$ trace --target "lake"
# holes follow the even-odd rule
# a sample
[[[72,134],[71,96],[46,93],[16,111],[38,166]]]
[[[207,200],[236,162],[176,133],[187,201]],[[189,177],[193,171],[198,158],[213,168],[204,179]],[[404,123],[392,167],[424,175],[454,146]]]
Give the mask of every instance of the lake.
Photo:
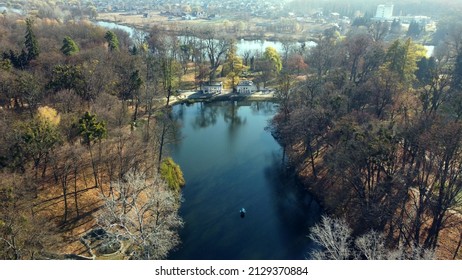
[[[185,226],[180,232],[182,243],[177,250],[170,255],[170,259],[306,259],[314,246],[307,236],[310,227],[320,219],[321,209],[317,203],[304,188],[300,186],[282,161],[282,148],[265,128],[277,109],[277,104],[269,102],[215,102],[211,103],[182,104],[173,106],[172,113],[180,126],[181,140],[170,146],[171,156],[182,168],[186,182],[183,192],[184,201],[179,211],[185,222]],[[239,211],[243,206],[247,211],[246,217],[241,218]]]

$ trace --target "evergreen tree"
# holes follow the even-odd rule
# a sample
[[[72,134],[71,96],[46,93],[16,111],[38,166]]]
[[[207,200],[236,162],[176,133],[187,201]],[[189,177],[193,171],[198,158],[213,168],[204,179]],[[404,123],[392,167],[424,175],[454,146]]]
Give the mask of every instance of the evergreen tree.
[[[420,24],[415,21],[412,21],[409,26],[407,33],[407,36],[416,37],[417,37],[422,33],[423,29],[420,25]]]
[[[93,142],[98,141],[106,137],[107,135],[106,123],[103,121],[98,121],[96,115],[86,112],[79,120],[79,126],[78,124],[79,133],[82,138],[83,144],[90,146]]]
[[[422,57],[417,63],[417,68],[418,68],[415,74],[418,81],[424,85],[430,83],[433,77],[436,70],[436,63],[435,59],[431,56],[428,60],[426,57]]]
[[[79,48],[78,46],[72,38],[68,36],[66,36],[63,40],[63,46],[61,47],[61,51],[63,54],[67,56],[71,56],[79,52]]]
[[[415,73],[417,69],[417,62],[420,58],[425,56],[425,50],[423,46],[414,44],[410,38],[404,42],[397,40],[388,48],[385,61],[387,68],[398,75],[401,81],[408,83],[408,82],[412,82],[415,77]]]
[[[396,34],[401,32],[401,22],[398,20],[394,19],[391,25],[390,32]]]
[[[27,58],[28,62],[38,57],[40,52],[38,42],[34,33],[32,29],[33,22],[34,21],[29,18],[27,19],[26,20],[26,27],[25,44],[27,51]]]
[[[456,59],[453,72],[452,74],[452,78],[451,87],[456,90],[458,90],[462,89],[462,53],[459,53],[456,58]]]
[[[115,33],[111,31],[107,31],[104,38],[105,38],[108,44],[109,50],[111,51],[115,51],[119,50],[119,42],[117,37]]]

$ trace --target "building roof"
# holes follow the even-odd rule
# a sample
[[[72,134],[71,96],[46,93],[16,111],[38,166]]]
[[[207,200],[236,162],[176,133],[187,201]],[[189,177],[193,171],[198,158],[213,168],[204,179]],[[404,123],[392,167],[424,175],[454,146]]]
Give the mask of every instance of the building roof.
[[[204,82],[200,85],[205,86],[222,86],[222,82]]]
[[[236,86],[252,86],[253,84],[253,82],[248,80],[243,80],[245,81],[240,81],[238,85]]]

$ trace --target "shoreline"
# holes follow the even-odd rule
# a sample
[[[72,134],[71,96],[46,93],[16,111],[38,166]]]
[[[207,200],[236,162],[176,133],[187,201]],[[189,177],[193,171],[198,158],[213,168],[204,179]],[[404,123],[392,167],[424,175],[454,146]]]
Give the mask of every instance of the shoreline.
[[[273,92],[267,93],[263,93],[260,91],[250,94],[223,93],[221,94],[204,94],[197,92],[187,94],[180,94],[176,96],[171,97],[171,100],[168,106],[172,106],[180,104],[190,104],[200,102],[232,101],[276,101],[276,97],[274,96]]]

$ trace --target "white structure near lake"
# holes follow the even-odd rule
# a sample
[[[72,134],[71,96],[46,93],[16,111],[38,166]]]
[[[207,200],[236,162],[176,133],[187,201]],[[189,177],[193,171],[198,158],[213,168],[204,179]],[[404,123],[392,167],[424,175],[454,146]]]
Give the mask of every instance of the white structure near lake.
[[[200,87],[203,94],[218,94],[222,93],[223,87],[223,83],[221,82],[204,82],[202,83],[201,83]]]
[[[248,94],[253,93],[257,91],[257,89],[253,82],[248,80],[242,80],[244,81],[240,81],[238,85],[236,87],[237,93],[242,94]]]

